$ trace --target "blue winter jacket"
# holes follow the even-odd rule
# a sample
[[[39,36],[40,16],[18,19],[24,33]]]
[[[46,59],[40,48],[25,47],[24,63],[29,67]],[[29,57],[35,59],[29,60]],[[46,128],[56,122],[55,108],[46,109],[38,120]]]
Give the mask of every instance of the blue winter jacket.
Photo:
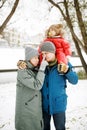
[[[47,67],[46,72],[45,71],[46,75],[42,89],[42,99],[43,99],[42,103],[43,107],[43,111],[45,111],[50,114],[55,114],[60,112],[64,112],[66,110],[67,102],[67,96],[66,91],[67,81],[73,84],[76,84],[78,81],[78,77],[75,71],[73,71],[72,66],[69,62],[68,66],[69,64],[69,71],[67,73],[62,75],[60,74],[59,73],[57,69],[57,64],[55,65],[51,68]]]

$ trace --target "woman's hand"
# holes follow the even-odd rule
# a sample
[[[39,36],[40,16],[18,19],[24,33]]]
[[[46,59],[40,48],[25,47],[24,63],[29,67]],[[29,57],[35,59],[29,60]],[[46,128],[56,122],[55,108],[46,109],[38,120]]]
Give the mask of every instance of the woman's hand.
[[[18,69],[26,69],[27,67],[27,65],[25,61],[21,60],[19,60],[17,64]]]
[[[44,71],[45,71],[45,69],[48,64],[48,62],[44,59],[46,59],[46,55],[43,55],[43,57],[39,70]]]
[[[46,55],[45,52],[42,56],[43,60],[42,58],[42,61],[46,60]]]

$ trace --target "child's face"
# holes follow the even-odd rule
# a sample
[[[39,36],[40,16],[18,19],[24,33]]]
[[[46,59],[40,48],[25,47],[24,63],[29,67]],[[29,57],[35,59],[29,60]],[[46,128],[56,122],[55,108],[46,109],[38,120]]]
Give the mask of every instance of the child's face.
[[[34,56],[36,57],[33,57],[30,61],[31,64],[36,67],[38,65],[39,61],[39,60],[38,56]]]
[[[56,34],[55,30],[51,29],[49,31],[49,36],[51,37],[56,36]]]

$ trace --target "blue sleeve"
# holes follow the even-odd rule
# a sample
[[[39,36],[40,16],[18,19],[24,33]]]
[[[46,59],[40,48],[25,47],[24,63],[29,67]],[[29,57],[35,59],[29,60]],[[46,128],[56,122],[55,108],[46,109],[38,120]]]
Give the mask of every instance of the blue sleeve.
[[[78,76],[73,67],[70,62],[69,64],[68,62],[69,69],[67,73],[65,75],[68,81],[72,84],[77,84],[78,82]]]

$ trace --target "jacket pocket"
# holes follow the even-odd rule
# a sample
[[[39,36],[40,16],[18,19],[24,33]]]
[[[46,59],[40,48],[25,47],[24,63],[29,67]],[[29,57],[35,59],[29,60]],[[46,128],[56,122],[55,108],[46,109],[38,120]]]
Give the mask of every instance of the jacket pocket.
[[[26,102],[25,101],[25,105],[29,105],[27,104],[32,101],[35,97],[36,96],[37,98],[38,95],[37,94],[32,97]]]
[[[38,113],[40,109],[40,100],[39,102],[40,98],[39,100],[39,95],[35,94],[36,95],[33,95],[30,99],[25,102],[25,110],[27,113],[31,113],[33,115],[38,115]]]
[[[53,105],[54,103],[53,107],[54,105],[54,110],[57,111],[65,111],[67,103],[67,95],[62,95],[57,97],[56,97],[53,102],[54,102]]]

